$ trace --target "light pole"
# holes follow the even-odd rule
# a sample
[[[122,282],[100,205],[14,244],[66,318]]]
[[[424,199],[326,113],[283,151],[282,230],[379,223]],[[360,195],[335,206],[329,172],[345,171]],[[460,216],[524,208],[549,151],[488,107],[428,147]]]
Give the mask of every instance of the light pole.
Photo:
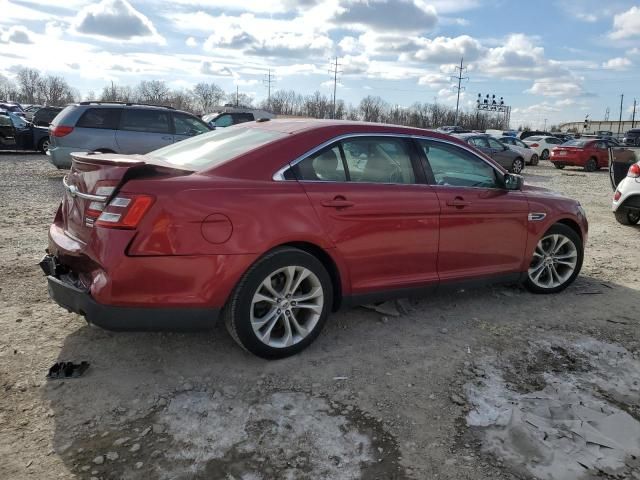
[[[545,117],[544,122],[544,126],[543,130],[546,131],[547,127],[547,120]]]

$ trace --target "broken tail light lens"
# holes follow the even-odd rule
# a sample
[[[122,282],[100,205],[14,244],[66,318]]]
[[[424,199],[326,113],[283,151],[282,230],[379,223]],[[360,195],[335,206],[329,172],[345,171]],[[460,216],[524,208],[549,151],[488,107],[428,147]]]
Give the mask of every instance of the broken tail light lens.
[[[152,205],[154,201],[154,197],[147,195],[119,194],[117,197],[113,198],[102,212],[95,223],[97,226],[109,228],[131,229],[136,228],[139,223]]]

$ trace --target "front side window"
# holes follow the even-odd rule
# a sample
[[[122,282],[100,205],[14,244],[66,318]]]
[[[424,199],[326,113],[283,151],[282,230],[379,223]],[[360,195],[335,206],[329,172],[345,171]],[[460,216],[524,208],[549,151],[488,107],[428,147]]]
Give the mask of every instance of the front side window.
[[[224,114],[214,119],[214,123],[216,127],[228,127],[232,125],[233,124],[233,120],[230,114]]]
[[[152,109],[135,109],[131,108],[123,110],[120,128],[122,130],[143,132],[152,133],[171,133],[169,118],[169,114],[167,111]]]
[[[173,113],[174,127],[174,131],[176,135],[186,135],[193,136],[210,131],[206,124],[198,119],[185,114],[177,113]]]
[[[496,171],[492,166],[473,154],[457,146],[426,140],[418,140],[435,179],[436,185],[447,186],[489,188],[501,188]]]
[[[334,144],[306,158],[297,164],[297,176],[300,180],[307,181],[324,181],[343,182],[347,180],[339,145]]]
[[[516,139],[513,139],[513,145],[515,145],[524,148],[529,148],[525,143],[520,140]]]
[[[91,108],[82,114],[76,125],[77,127],[88,128],[111,129],[117,129],[120,117],[120,113],[122,109],[108,108],[103,108],[99,109]]]
[[[11,121],[9,117],[4,115],[0,115],[0,127],[11,127],[13,126]]]

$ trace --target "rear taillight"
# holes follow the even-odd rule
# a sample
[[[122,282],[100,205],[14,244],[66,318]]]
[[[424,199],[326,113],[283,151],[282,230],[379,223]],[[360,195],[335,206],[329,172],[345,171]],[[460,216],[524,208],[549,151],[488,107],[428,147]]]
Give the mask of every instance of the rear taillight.
[[[628,171],[627,176],[633,178],[639,178],[640,176],[640,164],[636,163],[631,166]]]
[[[621,192],[617,190],[616,191],[613,198],[614,201],[618,201],[619,200],[621,196]]]
[[[536,148],[540,146],[539,145],[538,143],[532,143],[534,144],[530,144],[530,147]]]
[[[55,137],[63,137],[69,134],[73,131],[74,127],[68,126],[56,125],[58,126],[52,126],[50,129],[50,135],[51,135]]]
[[[95,223],[96,226],[111,228],[132,229],[137,226],[153,203],[155,199],[148,195],[120,194],[112,199],[100,215]]]

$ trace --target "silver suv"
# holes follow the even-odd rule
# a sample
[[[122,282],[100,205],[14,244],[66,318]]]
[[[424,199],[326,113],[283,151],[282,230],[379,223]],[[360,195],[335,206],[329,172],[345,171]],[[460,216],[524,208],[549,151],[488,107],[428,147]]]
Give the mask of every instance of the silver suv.
[[[106,153],[135,154],[143,154],[196,135],[210,131],[209,126],[194,115],[168,107],[127,103],[95,102],[81,102],[67,107],[54,118],[50,126],[50,145],[47,153],[52,164],[59,168],[69,168],[71,164],[70,153],[80,151],[96,151]]]

